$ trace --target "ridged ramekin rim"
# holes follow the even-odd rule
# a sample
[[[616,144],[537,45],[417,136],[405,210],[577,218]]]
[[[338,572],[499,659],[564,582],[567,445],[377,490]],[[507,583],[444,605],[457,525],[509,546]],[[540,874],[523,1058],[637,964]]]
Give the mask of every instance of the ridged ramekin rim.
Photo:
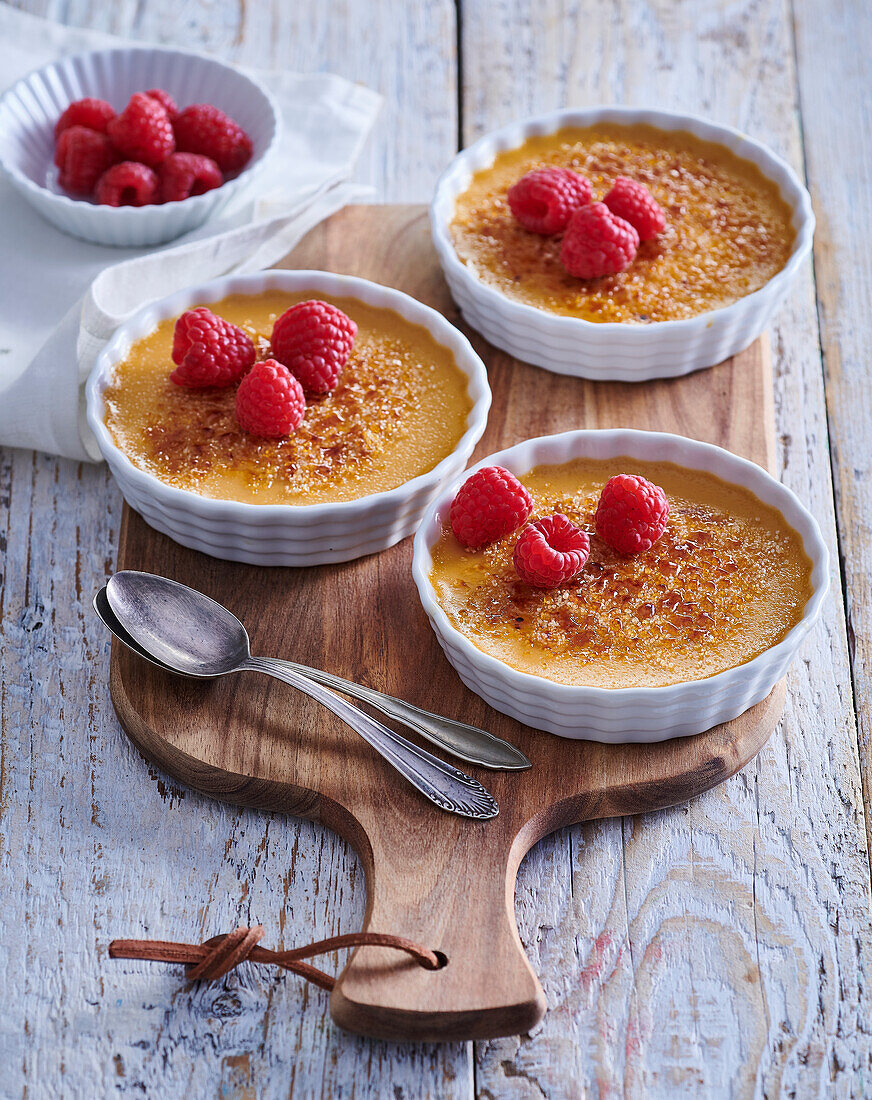
[[[445,637],[458,648],[472,668],[499,680],[513,696],[529,699],[547,693],[556,705],[575,711],[584,704],[667,705],[682,702],[682,696],[699,691],[702,684],[709,688],[712,695],[769,674],[767,670],[790,660],[818,618],[829,588],[829,552],[816,519],[792,490],[756,464],[718,446],[670,433],[623,428],[619,429],[582,429],[529,439],[485,457],[442,488],[429,502],[414,539],[412,573],[423,608],[438,638]],[[639,437],[663,445],[689,445],[692,451],[713,457],[729,468],[745,470],[792,506],[806,523],[806,532],[799,531],[785,515],[785,521],[803,539],[803,546],[812,563],[812,593],[803,610],[802,618],[780,641],[747,662],[705,678],[656,687],[606,688],[584,685],[568,685],[515,669],[480,649],[453,625],[439,602],[430,579],[432,551],[441,531],[440,510],[444,513],[463,480],[485,465],[502,465],[520,477],[535,466],[553,461],[540,455],[543,450],[571,440],[582,444],[587,440],[627,440],[628,445]],[[716,473],[724,482],[743,485],[723,473]],[[573,457],[586,457],[588,452],[579,448]]]
[[[249,162],[238,175],[224,182],[221,187],[186,199],[181,203],[152,204],[140,207],[100,205],[55,192],[39,184],[7,160],[0,147],[0,167],[15,185],[32,196],[38,202],[46,202],[74,217],[83,210],[93,211],[92,217],[104,220],[107,226],[124,218],[127,223],[142,224],[146,219],[155,220],[164,211],[175,211],[182,205],[192,218],[220,200],[224,204],[262,169],[275,152],[282,130],[281,114],[274,96],[260,81],[244,70],[197,51],[173,47],[132,46],[128,47],[110,47],[67,55],[25,74],[0,95],[0,118],[8,102],[15,98],[20,88],[35,77],[81,63],[86,59],[97,56],[130,54],[176,56],[183,59],[195,58],[200,62],[234,74],[262,98],[271,123],[270,137],[263,151]]]
[[[809,192],[791,166],[763,143],[730,126],[714,122],[701,116],[634,106],[606,105],[598,107],[560,110],[527,118],[487,133],[457,154],[439,176],[430,207],[431,235],[440,261],[447,272],[462,280],[483,309],[486,305],[500,312],[508,311],[514,318],[536,328],[547,327],[557,337],[596,333],[605,339],[619,331],[624,338],[642,343],[658,334],[687,335],[696,330],[729,323],[731,316],[752,308],[757,303],[771,297],[773,306],[792,281],[811,250],[816,221]],[[593,125],[607,115],[620,116],[609,120],[621,124],[644,123],[666,130],[680,130],[683,123],[729,137],[759,154],[776,175],[754,162],[762,173],[776,185],[798,221],[793,249],[786,265],[757,290],[728,305],[687,318],[636,325],[617,322],[592,322],[582,318],[556,314],[516,301],[474,275],[460,259],[448,232],[454,203],[464,186],[453,179],[492,145],[494,154],[516,148],[530,136],[554,132],[569,125]],[[777,174],[782,175],[795,192],[794,197],[785,195]],[[735,150],[714,136],[705,139]]]
[[[86,416],[103,457],[139,490],[157,500],[165,508],[182,511],[210,521],[233,521],[246,526],[262,525],[268,521],[283,521],[295,526],[307,522],[348,522],[372,510],[395,510],[420,491],[436,490],[459,456],[465,463],[485,429],[492,398],[485,366],[466,337],[439,312],[400,290],[359,277],[312,269],[271,269],[259,273],[227,276],[189,287],[146,305],[120,325],[98,357],[86,385]],[[465,431],[453,449],[431,469],[394,488],[345,501],[306,505],[284,504],[261,504],[215,499],[169,485],[136,466],[114,442],[103,420],[105,409],[103,395],[113,369],[135,340],[140,339],[159,322],[174,317],[193,305],[218,301],[232,293],[255,294],[271,289],[293,291],[310,289],[315,293],[360,299],[360,290],[367,288],[383,299],[384,308],[392,308],[392,303],[405,304],[415,316],[411,323],[420,324],[451,353],[458,368],[467,379],[467,391],[472,401]],[[139,332],[147,318],[152,328]]]

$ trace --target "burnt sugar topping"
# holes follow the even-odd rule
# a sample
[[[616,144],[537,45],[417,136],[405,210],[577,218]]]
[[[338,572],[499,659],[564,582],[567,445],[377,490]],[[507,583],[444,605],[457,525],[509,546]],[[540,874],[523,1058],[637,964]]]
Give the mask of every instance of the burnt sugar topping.
[[[212,497],[254,503],[306,504],[348,500],[393,488],[430,469],[453,450],[463,434],[471,406],[466,379],[449,350],[438,343],[426,329],[405,320],[391,310],[369,306],[354,299],[330,299],[357,323],[353,347],[333,390],[324,394],[307,393],[305,416],[292,433],[279,438],[264,438],[242,429],[236,416],[236,387],[188,389],[169,379],[174,321],[167,321],[132,347],[106,391],[106,423],[116,443],[135,464],[168,484]],[[209,308],[251,336],[259,363],[270,358],[269,339],[275,320],[291,306],[313,296],[273,291],[254,296],[234,295]]]
[[[780,514],[743,489],[701,472],[625,458],[606,462],[579,460],[560,466],[540,467],[521,478],[533,500],[531,522],[557,512],[589,535],[589,557],[581,572],[559,587],[538,588],[522,582],[513,564],[516,533],[475,552],[462,547],[447,525],[433,552],[432,580],[440,603],[454,625],[479,648],[517,669],[564,683],[618,688],[662,686],[706,677],[744,663],[781,640],[800,619],[811,590],[811,565],[798,536]],[[662,534],[649,548],[630,556],[616,552],[596,533],[595,516],[602,487],[613,475],[628,469],[659,482],[669,499],[669,516]]]
[[[723,146],[701,140],[686,132],[662,131],[648,125],[573,127],[529,139],[517,148],[500,153],[489,167],[480,170],[457,199],[450,229],[458,257],[479,279],[512,299],[551,312],[593,321],[641,324],[687,318],[728,305],[764,286],[787,263],[794,241],[790,209],[781,197],[777,186],[754,165]],[[663,230],[643,240],[625,269],[596,278],[576,277],[561,262],[565,233],[544,236],[525,227],[512,213],[507,193],[527,174],[550,168],[570,169],[590,182],[594,198],[608,198],[620,178],[645,186],[664,215]]]

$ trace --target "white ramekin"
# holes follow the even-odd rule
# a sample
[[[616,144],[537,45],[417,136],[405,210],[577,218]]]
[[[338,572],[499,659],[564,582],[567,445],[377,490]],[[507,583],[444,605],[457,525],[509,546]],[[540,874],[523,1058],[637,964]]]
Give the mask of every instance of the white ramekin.
[[[520,359],[555,372],[588,378],[638,381],[686,374],[716,364],[746,348],[765,329],[810,251],[815,222],[809,194],[789,165],[762,145],[735,130],[692,116],[638,108],[605,107],[585,110],[564,110],[511,125],[485,136],[457,155],[440,177],[430,211],[432,236],[448,285],[466,321],[493,344]],[[458,256],[449,231],[457,196],[468,187],[474,173],[492,164],[497,153],[516,148],[531,136],[549,134],[568,126],[589,126],[602,123],[647,124],[666,131],[687,131],[706,141],[715,142],[757,165],[766,177],[774,181],[793,213],[794,247],[785,267],[759,290],[726,307],[683,320],[642,324],[598,323],[551,313],[513,300],[481,280]]]
[[[718,447],[671,434],[621,429],[596,431],[583,430],[532,439],[488,457],[441,490],[428,509],[414,542],[413,575],[424,607],[443,650],[464,683],[491,706],[532,727],[565,737],[614,743],[659,741],[700,732],[736,717],[766,697],[784,675],[801,642],[818,617],[829,583],[828,553],[816,521],[793,493],[761,468]],[[646,461],[661,461],[706,471],[749,490],[765,503],[779,510],[789,525],[797,531],[812,562],[812,592],[800,621],[783,640],[747,663],[705,679],[656,688],[611,689],[565,685],[516,670],[479,649],[453,625],[438,602],[430,578],[432,563],[431,549],[439,539],[443,522],[459,485],[474,469],[498,463],[520,477],[539,464],[559,464],[578,458],[607,459],[623,456]]]
[[[142,247],[168,241],[194,229],[221,210],[232,197],[255,180],[275,148],[280,130],[279,111],[273,98],[261,84],[231,66],[191,52],[163,48],[131,47],[96,51],[65,57],[18,80],[0,99],[0,165],[12,184],[43,217],[70,235],[107,246]],[[211,102],[237,121],[252,138],[253,156],[243,171],[217,189],[177,202],[136,208],[100,206],[86,199],[69,197],[58,185],[53,164],[55,123],[69,103],[89,95],[107,100],[119,113],[134,92],[163,87],[181,107],[196,103]]]
[[[143,308],[118,329],[99,357],[86,386],[88,422],[128,504],[152,526],[183,545],[223,559],[267,566],[310,566],[345,561],[388,548],[414,531],[437,487],[463,470],[486,425],[491,398],[485,367],[465,337],[440,314],[403,293],[363,279],[317,271],[270,271],[252,275],[229,277],[184,290]],[[390,309],[412,323],[425,327],[438,343],[451,350],[459,369],[466,375],[472,407],[465,432],[453,451],[432,469],[391,490],[345,502],[308,505],[260,505],[212,499],[168,485],[136,467],[114,443],[104,423],[104,392],[113,375],[115,365],[125,357],[133,343],[152,332],[157,324],[199,304],[215,302],[231,294],[255,295],[270,290],[353,298],[372,306]]]

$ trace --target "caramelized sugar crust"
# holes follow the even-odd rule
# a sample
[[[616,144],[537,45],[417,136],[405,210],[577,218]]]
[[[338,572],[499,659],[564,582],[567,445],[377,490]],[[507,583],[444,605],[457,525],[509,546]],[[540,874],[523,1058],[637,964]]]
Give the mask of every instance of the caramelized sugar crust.
[[[660,686],[707,677],[746,662],[782,639],[801,617],[811,591],[811,565],[798,535],[779,514],[749,492],[710,475],[669,464],[654,464],[623,458],[606,461],[579,460],[560,466],[540,466],[522,478],[534,500],[533,520],[560,510],[591,535],[591,556],[581,576],[559,588],[545,591],[524,585],[513,571],[512,553],[517,533],[476,553],[459,545],[447,524],[434,551],[431,578],[439,600],[453,624],[479,648],[517,669],[564,683],[620,688]],[[594,516],[600,492],[608,477],[621,472],[639,473],[664,487],[671,506],[666,532],[649,551],[627,558],[614,552],[594,533]]]
[[[117,446],[139,467],[169,484],[215,498],[267,504],[304,504],[349,500],[396,487],[429,470],[450,453],[463,435],[471,405],[465,376],[457,366],[450,350],[439,344],[424,327],[410,323],[391,310],[369,306],[354,299],[329,298],[359,324],[355,346],[337,387],[330,395],[309,399],[305,420],[296,433],[284,440],[261,440],[242,431],[235,420],[235,388],[192,390],[170,382],[173,320],[162,322],[155,331],[134,345],[106,390],[106,423]],[[274,320],[293,303],[322,294],[268,292],[254,296],[234,295],[210,306],[215,313],[240,326],[254,338],[260,358],[269,358],[268,340]]]
[[[736,156],[724,147],[701,140],[686,132],[667,133],[645,125],[611,126],[567,128],[550,135],[531,138],[518,148],[499,154],[492,165],[476,173],[467,190],[457,198],[451,230],[459,258],[482,280],[516,300],[545,310],[598,322],[648,323],[686,318],[728,305],[758,289],[787,264],[794,240],[790,209],[781,198],[777,187],[753,164]],[[631,267],[616,275],[583,282],[567,274],[558,261],[562,236],[544,237],[525,230],[512,217],[506,198],[509,187],[528,171],[548,165],[566,166],[590,178],[594,201],[602,199],[620,174],[644,183],[664,209],[668,226],[656,239],[642,243]]]

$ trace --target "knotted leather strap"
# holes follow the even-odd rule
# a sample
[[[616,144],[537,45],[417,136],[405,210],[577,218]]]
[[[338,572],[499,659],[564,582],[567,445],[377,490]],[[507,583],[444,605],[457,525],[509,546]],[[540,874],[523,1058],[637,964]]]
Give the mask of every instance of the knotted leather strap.
[[[402,937],[379,933],[354,933],[332,937],[289,951],[275,951],[258,946],[265,930],[261,924],[249,928],[241,926],[229,933],[213,937],[199,945],[155,940],[115,939],[109,945],[109,957],[186,964],[188,980],[217,980],[244,961],[278,965],[327,990],[332,990],[336,981],[334,977],[300,960],[340,949],[366,945],[392,948],[406,953],[423,969],[436,970],[445,965],[445,960],[432,951]]]

